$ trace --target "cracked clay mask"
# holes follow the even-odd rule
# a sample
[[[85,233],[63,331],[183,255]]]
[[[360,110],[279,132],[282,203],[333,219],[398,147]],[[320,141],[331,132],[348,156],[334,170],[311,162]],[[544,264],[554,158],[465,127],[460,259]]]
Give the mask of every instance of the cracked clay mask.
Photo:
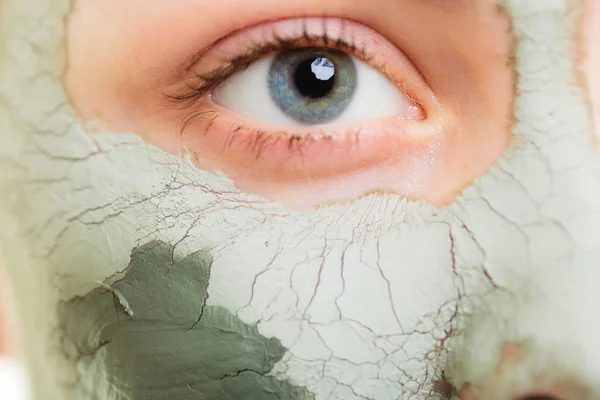
[[[593,117],[599,115],[600,9],[597,0],[374,0],[280,1],[3,0],[0,27],[0,256],[8,268],[21,316],[23,341],[37,400],[372,400],[427,399],[504,400],[543,396],[558,400],[600,399],[600,353],[597,349],[600,269],[600,160]]]

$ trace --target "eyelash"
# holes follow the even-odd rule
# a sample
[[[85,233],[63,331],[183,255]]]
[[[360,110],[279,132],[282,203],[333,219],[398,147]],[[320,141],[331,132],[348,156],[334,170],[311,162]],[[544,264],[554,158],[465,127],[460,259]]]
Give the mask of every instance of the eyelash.
[[[301,38],[291,39],[276,37],[274,41],[256,46],[244,55],[238,56],[229,61],[225,62],[223,66],[209,72],[195,75],[195,79],[200,80],[201,84],[187,86],[187,91],[179,95],[168,95],[167,97],[172,101],[183,104],[186,108],[192,106],[235,74],[248,68],[251,64],[268,55],[288,50],[297,49],[308,47],[316,47],[331,48],[346,52],[358,57],[368,63],[372,63],[372,58],[367,56],[365,49],[360,49],[345,40],[339,39],[334,40],[329,38],[326,33],[322,36],[314,35],[309,35],[305,32]],[[382,66],[375,66],[381,69]]]

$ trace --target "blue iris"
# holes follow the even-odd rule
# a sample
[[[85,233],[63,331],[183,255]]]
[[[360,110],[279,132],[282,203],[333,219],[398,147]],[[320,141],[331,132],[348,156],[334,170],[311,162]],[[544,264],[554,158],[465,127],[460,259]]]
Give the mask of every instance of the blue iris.
[[[329,122],[337,117],[348,107],[356,88],[356,68],[351,55],[332,49],[314,48],[284,51],[275,57],[270,69],[268,82],[270,94],[273,100],[284,113],[299,122],[309,124],[316,124]]]

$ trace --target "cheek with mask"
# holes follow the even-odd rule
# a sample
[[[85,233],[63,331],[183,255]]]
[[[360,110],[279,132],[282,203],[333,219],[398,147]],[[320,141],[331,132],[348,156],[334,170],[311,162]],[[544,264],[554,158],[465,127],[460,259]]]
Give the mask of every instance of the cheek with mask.
[[[520,0],[461,2],[415,0],[248,2],[228,0],[210,6],[203,1],[162,2],[94,0],[6,0],[2,9],[0,69],[0,254],[8,268],[18,306],[24,345],[36,398],[51,400],[191,399],[240,400],[553,399],[600,399],[600,353],[597,349],[600,269],[600,163],[594,121],[598,85],[600,12],[596,1]]]

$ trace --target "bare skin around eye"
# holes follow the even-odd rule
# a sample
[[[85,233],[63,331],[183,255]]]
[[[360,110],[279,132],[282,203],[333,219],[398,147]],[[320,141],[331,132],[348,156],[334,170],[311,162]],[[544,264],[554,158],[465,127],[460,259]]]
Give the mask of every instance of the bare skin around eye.
[[[509,56],[511,44],[508,21],[492,0],[477,3],[475,7],[458,7],[449,13],[446,8],[415,0],[385,0],[380,7],[373,8],[364,2],[330,1],[284,3],[267,0],[263,7],[243,13],[230,13],[241,6],[236,0],[229,0],[207,8],[202,2],[185,1],[172,5],[133,1],[117,5],[111,0],[77,0],[70,22],[66,85],[75,106],[84,120],[100,122],[99,126],[111,132],[134,132],[171,153],[190,151],[203,161],[199,166],[224,171],[245,191],[287,204],[292,208],[304,208],[326,203],[350,200],[375,191],[394,192],[414,200],[423,199],[438,205],[447,204],[466,186],[486,172],[507,147],[510,139],[509,126],[512,97],[512,75]],[[186,83],[181,67],[198,52],[211,46],[234,32],[243,35],[245,29],[258,24],[312,14],[347,19],[369,27],[392,43],[415,72],[390,77],[403,85],[421,87],[411,94],[423,108],[427,119],[404,122],[401,130],[393,125],[377,132],[396,139],[397,154],[390,156],[389,152],[374,154],[376,162],[357,170],[342,171],[324,179],[319,178],[323,171],[307,172],[304,179],[285,181],[286,166],[282,164],[277,171],[264,170],[258,163],[242,162],[243,158],[212,143],[207,138],[226,137],[241,124],[229,113],[226,124],[215,124],[223,119],[202,102],[185,109],[169,104],[164,95],[169,89]],[[182,133],[182,122],[193,112],[208,116]],[[220,24],[198,24],[197,15]],[[335,156],[320,153],[320,161],[329,160],[335,164]],[[208,53],[212,64],[224,55]],[[303,159],[305,165],[318,165],[317,160]],[[394,70],[395,62],[383,59],[390,65],[385,69]],[[252,130],[254,124],[245,122],[245,128]],[[333,164],[325,169],[343,168]],[[383,17],[378,10],[389,10]],[[355,151],[363,151],[359,144]]]

